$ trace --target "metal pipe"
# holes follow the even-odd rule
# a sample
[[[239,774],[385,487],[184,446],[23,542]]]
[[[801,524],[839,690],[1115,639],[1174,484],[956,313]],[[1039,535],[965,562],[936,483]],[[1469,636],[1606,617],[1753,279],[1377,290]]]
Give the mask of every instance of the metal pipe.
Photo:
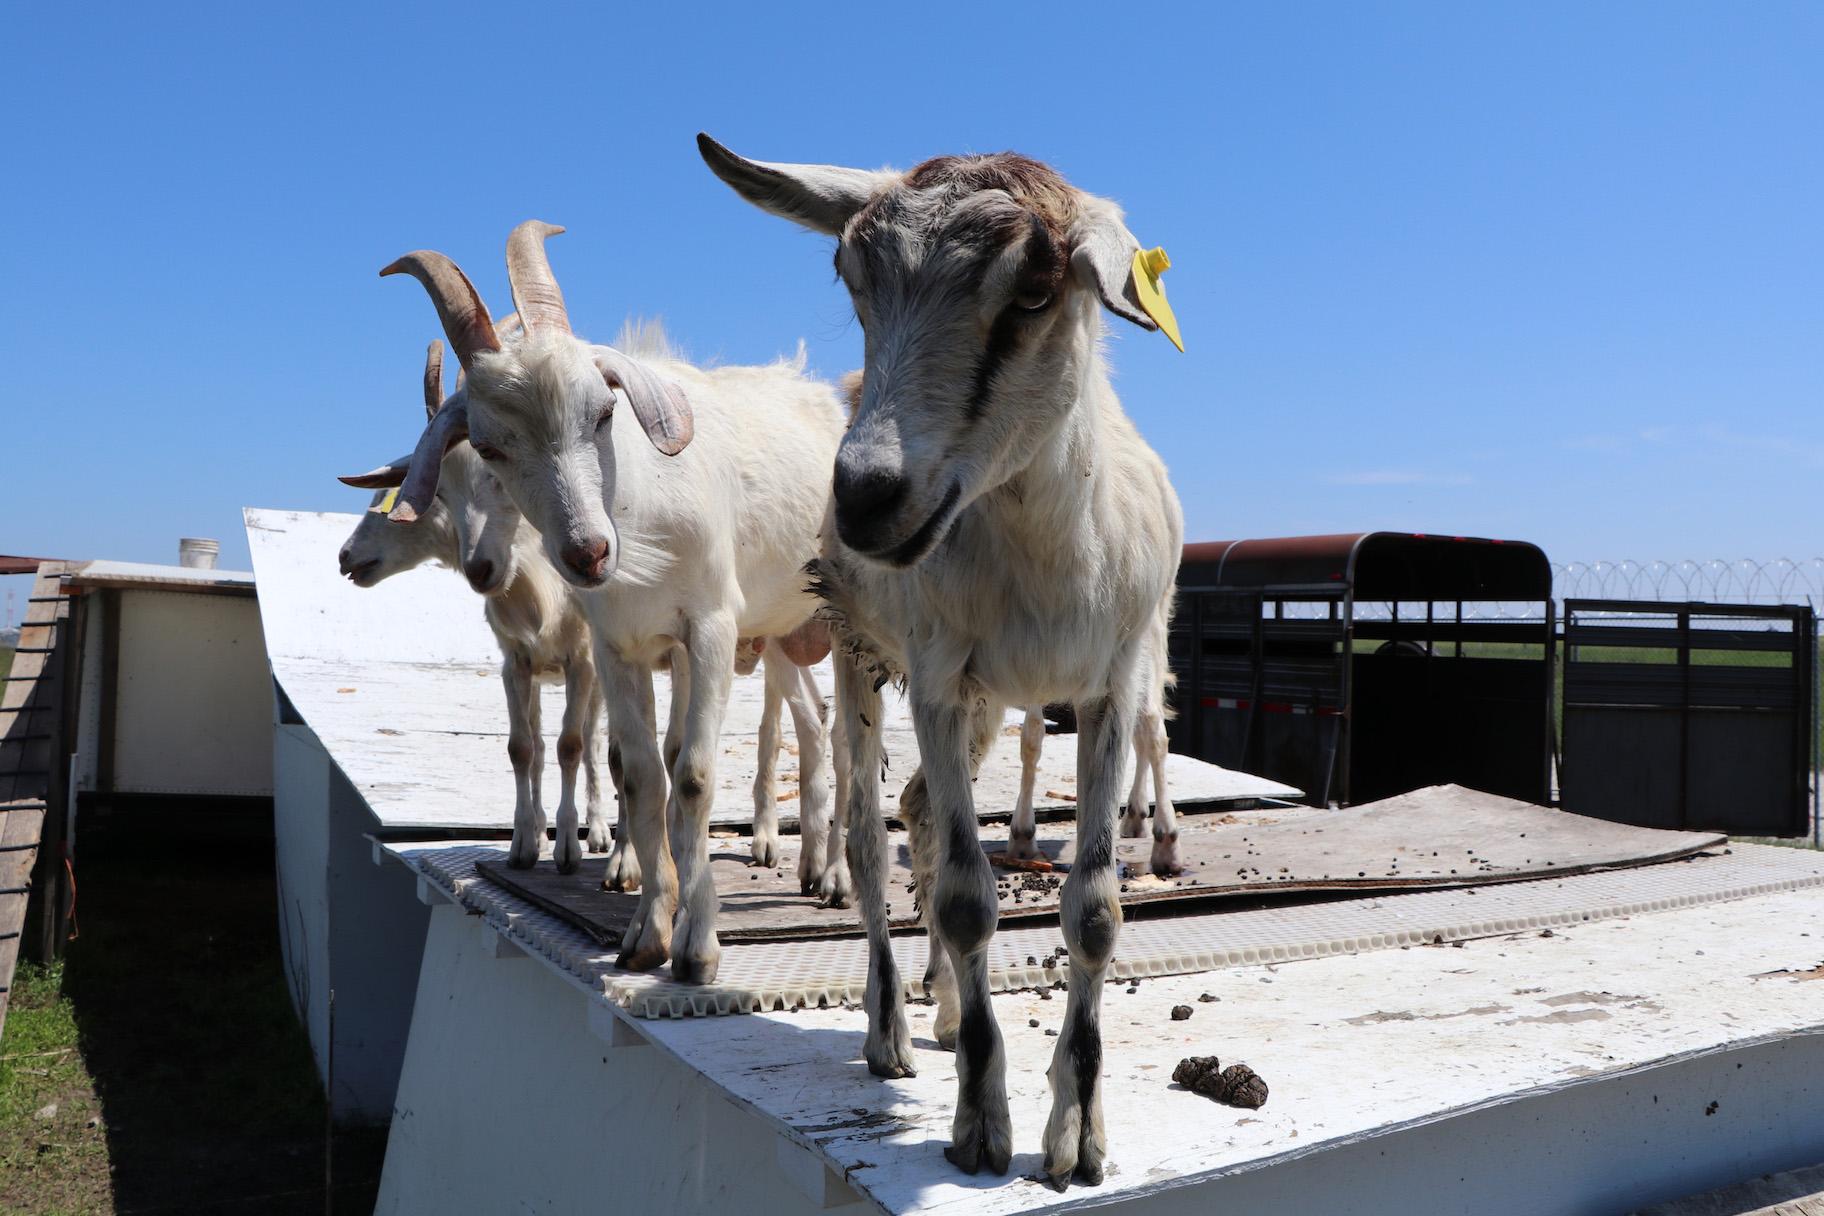
[[[208,538],[186,537],[180,538],[179,551],[179,563],[181,567],[201,569],[212,569],[216,567],[219,550],[219,541]]]

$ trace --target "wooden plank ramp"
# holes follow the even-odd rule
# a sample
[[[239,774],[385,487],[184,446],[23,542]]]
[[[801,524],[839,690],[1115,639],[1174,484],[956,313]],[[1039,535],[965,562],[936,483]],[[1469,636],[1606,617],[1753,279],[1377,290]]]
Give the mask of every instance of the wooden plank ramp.
[[[1186,814],[1179,819],[1181,875],[1162,879],[1147,872],[1151,838],[1117,840],[1121,903],[1132,916],[1138,905],[1227,898],[1466,887],[1573,875],[1668,861],[1726,847],[1728,837],[1718,833],[1667,831],[1616,824],[1453,786],[1438,785],[1338,812],[1291,808],[1250,813]],[[863,931],[858,908],[825,908],[800,894],[795,872],[798,839],[786,837],[777,869],[753,868],[743,842],[712,838],[710,866],[720,899],[718,934],[723,941],[795,940]],[[559,874],[547,855],[529,870],[513,870],[494,859],[476,865],[482,876],[580,928],[601,944],[620,942],[639,897],[600,889],[607,858],[589,857],[575,874]],[[1047,858],[1047,873],[1001,866],[996,873],[1002,923],[1039,919],[1052,922],[1058,914],[1061,880],[1077,854],[1074,824],[1041,824],[1038,845]],[[894,930],[918,927],[908,837],[897,830],[888,834],[888,922]],[[1008,848],[1005,832],[984,831],[983,848],[993,857]]]
[[[69,562],[40,563],[11,668],[0,693],[0,1027],[3,1031],[17,959],[27,931],[27,912],[47,816],[54,792],[62,790],[62,719],[69,598],[61,589],[61,576],[73,567]]]
[[[1634,1216],[1824,1216],[1824,1164],[1801,1169],[1756,1177],[1735,1185],[1639,1210]]]

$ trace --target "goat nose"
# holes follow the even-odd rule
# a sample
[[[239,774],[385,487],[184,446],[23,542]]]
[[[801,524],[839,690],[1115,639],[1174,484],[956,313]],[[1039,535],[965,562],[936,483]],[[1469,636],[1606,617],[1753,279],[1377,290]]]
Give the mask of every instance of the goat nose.
[[[603,578],[609,554],[609,542],[605,539],[595,541],[569,544],[564,549],[562,554],[565,565],[573,572],[586,581],[595,582]]]
[[[889,512],[906,494],[906,481],[899,471],[885,465],[843,461],[839,456],[834,473],[833,492],[838,505],[847,515],[880,515]]]
[[[492,586],[494,579],[494,565],[491,560],[483,559],[478,559],[471,562],[467,569],[468,579],[473,587],[480,589]]]
[[[340,573],[345,575],[350,572],[351,566],[351,557],[350,550],[344,548],[338,552],[338,566]]]

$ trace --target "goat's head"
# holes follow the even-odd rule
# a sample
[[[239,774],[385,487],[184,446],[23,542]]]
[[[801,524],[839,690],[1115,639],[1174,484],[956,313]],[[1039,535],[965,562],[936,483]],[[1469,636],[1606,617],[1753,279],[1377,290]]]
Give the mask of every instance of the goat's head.
[[[599,585],[614,573],[620,555],[610,511],[616,488],[616,460],[611,425],[617,401],[624,396],[654,447],[669,455],[681,451],[691,438],[691,415],[681,390],[640,362],[610,348],[592,346],[572,335],[561,294],[544,253],[543,241],[563,229],[529,220],[516,228],[508,241],[508,275],[525,336],[504,347],[478,294],[458,267],[443,255],[423,250],[400,259],[381,273],[410,273],[425,285],[466,373],[466,385],[431,421],[413,456],[393,517],[410,522],[435,495],[443,455],[465,438],[511,502],[542,535],[549,558],[570,582],[583,587]]]
[[[412,528],[388,520],[390,489],[375,494],[365,514],[338,551],[339,572],[358,587],[367,588],[397,574],[433,561],[449,561],[456,546],[450,514],[437,504]]]
[[[364,475],[341,478],[347,484],[376,490],[367,511],[338,552],[339,572],[360,588],[371,587],[391,576],[432,561],[448,561],[454,548],[454,527],[450,511],[441,501],[434,501],[418,527],[407,527],[388,519],[398,497],[395,488],[402,482],[410,457],[402,457]],[[427,351],[423,385],[427,416],[434,417],[442,402],[442,342],[433,340]]]
[[[409,476],[412,457],[403,457],[363,475],[341,478],[346,484],[379,489],[367,513],[339,554],[343,573],[363,587],[429,560],[455,560],[476,592],[490,596],[504,592],[517,572],[514,539],[524,518],[468,443],[455,443],[442,454],[430,507],[409,523],[392,518],[400,495],[397,489]],[[458,391],[446,399],[442,391],[442,343],[434,341],[428,352],[422,388],[427,417],[433,424],[442,411],[460,406],[466,390],[459,377]],[[499,328],[502,336],[517,333],[518,319],[509,315]]]
[[[462,572],[474,591],[487,597],[504,593],[518,573],[514,540],[525,520],[493,472],[481,461],[470,444],[459,444],[451,448],[442,460],[435,500],[448,511],[454,529],[457,553]],[[410,529],[412,525],[394,525]]]
[[[893,565],[912,566],[938,546],[961,509],[1021,470],[1070,410],[1099,330],[1098,305],[1148,330],[1157,327],[1138,305],[1130,275],[1137,244],[1113,203],[1084,194],[1044,164],[1013,154],[935,158],[905,173],[748,161],[700,134],[699,151],[714,172],[754,205],[839,239],[835,262],[866,334],[861,398],[838,454],[833,481],[838,532],[849,548]]]

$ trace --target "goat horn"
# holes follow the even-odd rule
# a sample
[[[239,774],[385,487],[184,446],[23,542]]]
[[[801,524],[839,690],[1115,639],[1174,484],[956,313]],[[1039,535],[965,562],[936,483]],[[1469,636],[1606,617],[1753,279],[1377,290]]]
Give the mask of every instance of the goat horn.
[[[488,311],[473,285],[456,264],[445,255],[433,251],[421,250],[406,254],[383,269],[382,277],[406,272],[422,283],[436,308],[446,336],[464,368],[468,368],[477,352],[500,350],[500,343]]]
[[[423,376],[423,397],[427,415],[427,419],[434,416],[441,405],[443,397],[442,390],[443,345],[441,340],[433,340],[427,348],[426,361]]]
[[[413,523],[428,510],[435,496],[442,459],[451,447],[468,437],[467,401],[454,395],[428,423],[409,461],[395,505],[388,516],[393,522]]]
[[[544,248],[544,239],[565,231],[562,227],[535,220],[528,220],[518,225],[509,236],[507,247],[508,276],[514,303],[528,332],[548,330],[564,334],[571,332],[562,295],[550,268]]]

